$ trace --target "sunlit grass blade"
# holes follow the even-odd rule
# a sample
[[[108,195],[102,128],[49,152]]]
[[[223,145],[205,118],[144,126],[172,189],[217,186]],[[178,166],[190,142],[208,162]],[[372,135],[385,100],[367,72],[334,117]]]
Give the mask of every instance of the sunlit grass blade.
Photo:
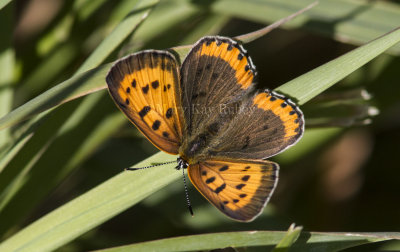
[[[400,27],[360,47],[355,49],[348,53],[321,66],[316,68],[309,72],[277,88],[276,90],[293,98],[301,105],[305,103],[314,97],[330,87],[362,66],[367,63],[380,54],[384,52],[389,48],[400,42]]]
[[[20,107],[16,109],[11,113],[0,119],[0,130],[13,125],[36,114],[59,105],[67,101],[84,95],[99,89],[105,88],[105,84],[104,77],[107,72],[110,65],[101,66],[91,71],[83,72],[97,66],[135,29],[143,20],[158,1],[159,0],[143,0],[138,3],[133,13],[127,17],[123,23],[115,29],[113,33],[108,36],[103,42],[91,55],[80,68],[76,75],[42,94]],[[5,121],[13,121],[9,124],[3,125]],[[108,44],[104,44],[106,40]]]
[[[265,27],[256,31],[254,31],[250,33],[241,35],[234,37],[234,39],[238,40],[245,44],[253,41],[259,38],[264,36],[273,30],[290,21],[301,14],[309,10],[315,6],[319,2],[314,2],[308,6],[288,16],[277,21],[272,24]],[[172,48],[174,50],[179,54],[181,58],[184,58],[185,56],[189,51],[192,45],[183,45]],[[211,35],[214,33],[202,33],[205,34]],[[196,42],[194,41],[190,41],[191,43]],[[185,44],[186,40],[182,42]],[[197,38],[198,38],[202,36],[198,36]]]
[[[248,43],[255,40],[260,37],[264,36],[268,33],[277,28],[284,25],[286,23],[287,23],[296,17],[299,16],[307,11],[308,11],[314,7],[318,4],[318,1],[316,1],[302,9],[286,17],[281,19],[266,27],[260,30],[243,35],[235,37],[235,39],[242,41],[244,43]]]
[[[0,116],[3,116],[10,112],[12,105],[14,95],[13,88],[15,80],[15,53],[14,49],[12,45],[13,34],[12,30],[14,25],[14,13],[15,13],[13,4],[11,4],[4,9],[0,9],[0,35],[1,39],[0,44]],[[10,130],[4,130],[0,132],[0,148],[4,147],[10,137]]]
[[[400,22],[400,4],[386,1],[372,1],[332,0],[322,0],[316,7],[283,26],[290,28],[301,27],[323,35],[331,37],[346,43],[352,43],[356,45],[361,45],[380,35],[396,28]],[[310,0],[289,0],[285,1],[273,0],[262,0],[264,1],[252,0],[245,1],[237,0],[221,0],[213,2],[211,6],[212,10],[219,13],[262,23],[271,23],[283,17],[290,15],[293,11],[301,9],[314,1]],[[388,51],[397,55],[400,53],[400,45],[396,45]]]
[[[272,252],[285,252],[289,251],[289,249],[296,241],[299,237],[302,230],[302,227],[295,227],[295,226],[294,222],[289,228],[289,229],[285,235],[281,240],[275,247]]]
[[[267,248],[271,248],[282,240],[287,233],[283,231],[247,231],[243,232],[216,233],[177,237],[139,243],[130,245],[96,251],[112,252],[129,251],[191,251],[210,250],[231,247],[235,248],[248,247],[258,247],[262,246]],[[340,250],[363,244],[394,239],[400,235],[399,233],[388,234],[382,233],[367,234],[351,233],[313,233],[303,232],[298,239],[298,243],[294,242],[293,251],[323,251],[327,252]]]
[[[105,81],[104,77],[108,71],[111,64],[106,64],[97,68],[75,76],[61,83],[38,96],[21,106],[17,108],[7,115],[0,119],[0,130],[12,126],[37,114],[54,108],[66,102],[77,98],[96,91],[105,88]]]
[[[160,0],[140,0],[135,6],[133,11],[109,34],[95,50],[85,62],[80,67],[77,72],[78,74],[98,66],[100,64],[131,34],[133,30],[135,30],[148,15],[150,12],[159,1]]]
[[[4,7],[13,0],[0,0],[0,10],[4,8],[2,7]]]
[[[149,195],[175,180],[181,176],[181,172],[175,172],[169,167],[156,167],[152,169],[133,172],[123,172],[88,192],[45,216],[2,243],[0,246],[0,251],[50,251],[73,239],[138,202]],[[159,153],[135,165],[135,167],[145,166],[152,162],[162,162],[174,160],[177,157],[162,153]]]

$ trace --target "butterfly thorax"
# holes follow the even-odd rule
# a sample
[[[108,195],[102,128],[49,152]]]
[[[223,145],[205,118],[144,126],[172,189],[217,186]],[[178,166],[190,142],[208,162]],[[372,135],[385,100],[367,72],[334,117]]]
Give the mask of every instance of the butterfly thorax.
[[[214,137],[210,135],[205,133],[201,133],[194,136],[190,138],[189,137],[187,141],[184,141],[179,149],[179,153],[180,157],[188,163],[193,164],[206,160],[210,157],[209,148],[210,148],[210,144],[214,138]]]

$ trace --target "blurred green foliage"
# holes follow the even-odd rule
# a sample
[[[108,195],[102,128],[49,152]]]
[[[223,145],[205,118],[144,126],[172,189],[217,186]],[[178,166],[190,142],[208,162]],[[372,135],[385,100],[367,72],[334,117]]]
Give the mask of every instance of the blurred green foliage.
[[[400,88],[399,84],[400,44],[396,45],[301,107],[305,114],[307,127],[305,136],[299,144],[273,159],[281,164],[280,182],[271,202],[260,217],[252,223],[236,223],[223,216],[206,201],[192,186],[189,190],[196,217],[192,218],[186,209],[182,182],[168,183],[182,175],[169,166],[156,169],[153,177],[146,173],[118,174],[124,169],[158,152],[125,118],[112,102],[104,88],[104,77],[111,62],[128,53],[150,48],[161,49],[190,44],[205,35],[217,34],[231,37],[251,32],[301,9],[313,1],[305,0],[276,1],[270,0],[219,0],[213,1],[179,0],[122,0],[114,1],[96,0],[54,1],[46,7],[35,1],[0,1],[0,117],[0,158],[0,237],[5,241],[23,229],[29,238],[26,227],[52,211],[108,180],[132,182],[131,190],[141,190],[134,185],[148,181],[147,190],[162,188],[165,184],[156,184],[164,178],[166,187],[150,195],[145,191],[121,191],[112,184],[108,189],[121,196],[130,194],[138,204],[121,213],[128,205],[109,215],[93,214],[92,218],[103,218],[98,225],[82,228],[81,235],[72,241],[65,234],[58,244],[42,248],[63,251],[79,251],[105,248],[172,237],[219,232],[258,230],[287,230],[292,222],[304,227],[294,246],[315,240],[321,247],[328,246],[328,239],[342,246],[330,247],[331,251],[375,241],[400,238],[398,234],[378,233],[377,237],[361,239],[354,243],[333,235],[319,236],[309,231],[342,232],[392,232],[400,230],[400,208],[398,178],[400,174],[397,144],[400,140]],[[321,0],[318,6],[264,37],[245,45],[258,70],[258,87],[276,88],[392,30],[400,25],[400,3],[396,1]],[[353,247],[345,251],[400,250],[398,240]],[[274,245],[248,243],[249,250],[273,249]],[[157,153],[157,161],[169,161],[175,157]],[[270,244],[284,244],[284,231]],[[52,217],[68,214],[68,205]],[[108,187],[95,188],[100,196]],[[313,88],[305,85],[296,87],[306,89]],[[189,244],[194,251],[198,244]],[[251,239],[244,234],[242,240]]]

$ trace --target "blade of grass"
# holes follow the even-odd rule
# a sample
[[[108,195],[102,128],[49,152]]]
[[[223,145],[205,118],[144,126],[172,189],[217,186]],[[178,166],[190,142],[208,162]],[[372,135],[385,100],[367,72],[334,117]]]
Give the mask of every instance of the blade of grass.
[[[326,0],[320,1],[317,6],[294,20],[283,26],[292,28],[301,27],[326,36],[332,37],[344,43],[351,43],[357,45],[361,45],[384,33],[396,28],[400,22],[400,4],[393,3],[385,1],[364,1],[342,0]],[[313,2],[310,0],[289,0],[285,1],[273,0],[266,0],[262,1],[254,0],[245,1],[237,0],[222,0],[213,2],[210,8],[215,12],[257,22],[266,23],[271,23],[281,18],[289,15],[295,11],[304,7]],[[400,44],[388,50],[388,52],[398,55],[400,52]]]
[[[17,250],[22,251],[50,251],[73,239],[101,223],[140,201],[155,191],[159,190],[167,184],[180,177],[181,173],[175,171],[169,167],[156,167],[151,170],[145,170],[137,172],[123,172],[104,183],[54,211],[29,226],[1,244],[0,245],[0,250],[5,251],[13,251]],[[141,167],[153,162],[162,162],[174,160],[176,157],[163,153],[159,153],[135,165],[135,167]]]
[[[253,41],[263,36],[264,36],[273,30],[277,28],[290,21],[301,14],[309,10],[314,7],[317,3],[316,1],[308,6],[288,16],[277,21],[272,24],[265,27],[256,31],[246,34],[234,37],[234,39],[238,40],[245,44]],[[188,53],[192,46],[193,45],[181,45],[183,46],[178,46],[171,49],[175,50],[179,54],[181,58],[184,58],[187,53]],[[184,41],[183,41],[184,44],[188,42]],[[196,41],[190,41],[192,43]],[[200,36],[196,37],[199,38]],[[210,35],[214,33],[209,34]]]
[[[275,29],[287,23],[296,17],[302,14],[316,6],[319,3],[316,1],[302,9],[286,17],[281,19],[266,27],[257,31],[244,35],[235,37],[235,39],[242,41],[243,43],[247,43],[256,40],[256,39],[265,35]]]
[[[12,32],[14,16],[14,5],[10,5],[0,11],[0,22],[1,26],[0,33],[1,40],[0,41],[0,116],[3,116],[10,112],[12,107],[13,93],[13,86],[15,79],[14,72],[15,74],[15,59],[14,50],[12,46]],[[10,133],[9,130],[0,131],[0,148],[4,146],[8,141],[10,137]]]
[[[400,28],[396,28],[396,29],[360,47],[353,50],[346,54],[323,65],[277,88],[276,90],[293,98],[301,105],[305,103],[347,76],[389,48],[400,42]]]
[[[16,161],[32,159],[28,164],[13,162],[8,168],[9,172],[21,170],[19,174],[8,179],[4,176],[0,176],[3,185],[7,183],[7,187],[0,197],[0,219],[3,219],[0,229],[0,234],[19,223],[44,199],[49,193],[56,186],[82,162],[99,146],[101,146],[101,142],[108,138],[119,128],[122,123],[126,122],[121,114],[119,119],[111,121],[103,119],[109,114],[105,107],[113,108],[105,105],[102,101],[105,97],[101,92],[84,99],[74,111],[67,117],[63,112],[65,107],[52,113],[52,117],[37,132],[42,134],[31,141],[27,147],[16,157]],[[55,126],[52,118],[58,114],[56,121],[62,125],[57,127],[55,133],[48,130],[42,130],[43,127],[48,127]],[[93,113],[93,107],[99,108],[101,112]],[[41,184],[40,189],[36,187]]]
[[[10,217],[1,225],[0,233],[10,226],[15,225],[17,220],[23,219],[27,212],[36,205],[45,194],[52,188],[67,174],[80,162],[84,160],[84,154],[88,155],[88,151],[77,153],[76,152],[82,150],[77,145],[84,144],[79,140],[88,140],[87,137],[92,133],[90,129],[84,129],[90,131],[77,138],[78,142],[70,141],[66,145],[65,140],[67,135],[71,134],[73,128],[76,134],[81,134],[84,132],[76,127],[77,123],[83,122],[82,115],[92,114],[92,110],[97,108],[96,102],[102,95],[100,92],[97,97],[93,96],[87,97],[77,108],[75,112],[67,117],[62,117],[62,120],[66,120],[62,127],[53,135],[42,136],[40,141],[43,142],[38,154],[33,154],[30,162],[25,165],[19,165],[19,167],[24,167],[18,175],[13,178],[7,179],[8,185],[0,201],[0,205],[2,210],[0,217],[5,215]],[[144,15],[141,4],[150,2],[145,0],[136,5],[130,16],[135,17],[146,15],[150,9],[146,8]],[[54,158],[60,155],[57,159],[61,164],[58,169],[54,169],[54,163],[46,162],[46,158],[51,152],[59,149],[63,149],[62,153],[57,151],[50,156]],[[92,66],[100,64],[99,58],[94,57],[90,57],[85,62]],[[32,189],[42,182],[45,177],[49,178],[48,182],[38,190]],[[24,207],[19,207],[22,198],[30,198]],[[96,51],[91,55],[99,54],[105,56],[112,52]],[[119,31],[118,36],[126,36],[121,30],[121,26],[119,26],[113,31]],[[130,26],[134,30],[138,23],[131,19]],[[115,46],[119,44],[116,34],[110,35],[116,41]],[[100,139],[97,136],[96,141],[103,141],[104,137]],[[64,86],[61,86],[61,92],[65,92]],[[57,88],[54,93],[59,94]],[[109,130],[116,130],[113,126]],[[44,127],[51,123],[46,122]],[[27,159],[26,155],[21,159]],[[124,29],[129,27],[125,24]],[[138,20],[139,24],[143,19]],[[70,86],[72,94],[74,92]],[[99,123],[102,119],[97,119]],[[119,125],[114,122],[114,126]],[[52,160],[49,156],[47,160]],[[15,196],[16,200],[11,200]],[[93,145],[90,145],[92,151]],[[84,148],[88,148],[87,144]],[[11,209],[19,209],[16,211]],[[102,83],[105,83],[103,78]],[[64,162],[64,159],[69,160]]]
[[[2,7],[4,7],[13,0],[0,0],[0,10],[4,8]]]
[[[134,9],[102,42],[89,57],[85,61],[78,70],[77,73],[78,74],[98,66],[100,64],[138,27],[146,18],[150,12],[157,4],[160,0],[141,0],[135,5]]]
[[[103,48],[103,50],[96,49],[80,68],[74,76],[33,99],[22,106],[16,109],[11,113],[0,119],[0,130],[13,125],[36,114],[55,107],[69,100],[77,98],[100,89],[105,88],[105,84],[104,77],[112,64],[106,64],[90,71],[86,71],[99,65],[130,33],[125,32],[132,32],[143,20],[158,0],[144,0],[139,2],[134,10],[128,16],[122,24],[117,27],[98,48]],[[105,46],[105,41],[110,44]]]
[[[122,251],[191,251],[208,250],[231,247],[237,248],[244,247],[252,247],[267,246],[271,247],[280,242],[287,234],[287,232],[281,231],[246,231],[244,232],[238,232],[216,233],[177,237],[164,239],[107,249],[97,251],[117,252]],[[394,239],[400,235],[399,233],[388,234],[380,233],[371,234],[345,233],[313,233],[303,232],[298,239],[299,242],[294,243],[294,251],[327,251],[325,252],[335,251],[363,244]]]
[[[296,242],[299,237],[302,230],[302,227],[295,227],[295,226],[294,222],[289,228],[289,229],[285,235],[279,242],[275,247],[272,252],[285,252],[289,251],[289,248]]]
[[[53,109],[62,104],[69,101],[105,88],[106,87],[104,78],[106,74],[111,66],[111,64],[105,64],[97,68],[75,76],[61,83],[45,92],[19,107],[0,119],[0,130],[14,125],[35,115],[48,110]]]

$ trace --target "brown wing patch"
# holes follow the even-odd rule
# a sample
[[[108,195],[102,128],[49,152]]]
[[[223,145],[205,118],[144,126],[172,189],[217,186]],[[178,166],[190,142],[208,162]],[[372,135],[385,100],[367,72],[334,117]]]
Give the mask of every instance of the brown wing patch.
[[[215,37],[206,37],[201,45],[201,49],[196,52],[200,56],[204,55],[217,57],[223,60],[229,64],[235,71],[235,75],[238,84],[240,84],[242,89],[246,89],[249,88],[253,81],[255,74],[255,68],[243,47],[235,41],[227,38]]]
[[[182,95],[182,105],[185,109],[183,115],[186,127],[184,127],[182,149],[187,150],[192,149],[188,146],[195,141],[198,136],[202,136],[209,133],[213,135],[218,134],[218,130],[231,119],[232,114],[223,112],[220,110],[235,110],[242,99],[244,99],[252,89],[252,83],[255,76],[255,69],[251,61],[243,47],[237,42],[231,39],[217,36],[211,37],[204,37],[197,42],[188,54],[183,63],[181,69],[181,76],[180,91]]]
[[[196,153],[198,160],[205,160],[210,157],[217,159],[233,158],[244,159],[265,159],[281,152],[294,144],[300,139],[303,134],[304,128],[304,122],[303,115],[299,108],[292,102],[283,96],[269,90],[265,90],[243,100],[239,108],[235,113],[231,121],[219,129],[219,134],[215,137],[210,139],[204,138],[207,143],[207,147]],[[191,156],[186,155],[188,159]],[[190,145],[188,149],[192,148]]]
[[[271,111],[279,117],[284,126],[285,134],[284,138],[288,139],[302,134],[303,130],[304,119],[302,114],[295,104],[288,99],[274,92],[267,90],[264,92],[260,93],[254,97],[253,102],[254,105],[266,111]]]
[[[278,165],[272,162],[260,160],[230,161],[211,160],[209,161],[201,162],[195,165],[190,165],[188,169],[189,178],[198,190],[216,207],[222,212],[235,220],[248,222],[252,220],[260,214],[272,194],[277,183]]]
[[[175,59],[172,54],[164,51],[156,51],[146,51],[131,55],[116,62],[108,74],[106,78],[110,93],[117,105],[138,128],[155,146],[164,151],[174,154],[178,153],[178,149],[181,141],[182,128],[180,119],[177,110],[179,102],[179,98],[176,89],[179,80],[178,73],[178,67]]]

